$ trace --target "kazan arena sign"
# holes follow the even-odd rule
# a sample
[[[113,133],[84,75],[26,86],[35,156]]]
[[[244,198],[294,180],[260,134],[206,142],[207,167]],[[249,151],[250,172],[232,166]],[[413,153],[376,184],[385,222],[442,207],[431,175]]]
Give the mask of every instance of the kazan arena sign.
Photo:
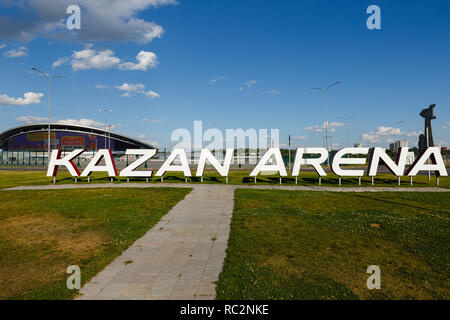
[[[366,171],[367,176],[376,177],[380,162],[384,163],[391,173],[399,177],[405,174],[411,177],[415,176],[421,171],[435,172],[436,176],[448,176],[439,147],[428,147],[424,151],[405,172],[408,148],[400,148],[395,162],[388,156],[383,148],[345,148],[340,150],[335,154],[331,166],[332,172],[340,177],[362,177]],[[107,172],[110,177],[152,177],[152,171],[135,170],[158,153],[158,149],[130,149],[126,151],[127,155],[141,156],[118,174],[111,151],[107,149],[100,149],[81,174],[73,160],[84,152],[84,149],[77,149],[61,159],[61,150],[53,150],[50,159],[47,176],[56,177],[59,166],[65,166],[73,177],[88,177],[94,172]],[[298,148],[291,174],[292,177],[298,177],[302,165],[311,165],[320,177],[327,176],[321,165],[328,159],[328,151],[324,148]],[[272,172],[277,173],[282,177],[288,176],[284,162],[279,148],[270,148],[249,175],[255,177],[264,172]],[[171,154],[156,173],[155,177],[162,177],[167,172],[182,172],[185,177],[192,177],[191,169],[184,149],[174,149]],[[231,162],[235,149],[226,149],[225,158],[222,165],[208,149],[202,149],[195,177],[203,177],[207,160],[221,176],[228,177]],[[343,169],[341,165],[366,165],[366,158],[352,158],[348,155],[369,155],[369,162],[366,170],[360,169]],[[318,154],[319,158],[303,158],[307,154]],[[179,164],[174,165],[174,161],[178,158]],[[104,159],[104,165],[98,164]]]

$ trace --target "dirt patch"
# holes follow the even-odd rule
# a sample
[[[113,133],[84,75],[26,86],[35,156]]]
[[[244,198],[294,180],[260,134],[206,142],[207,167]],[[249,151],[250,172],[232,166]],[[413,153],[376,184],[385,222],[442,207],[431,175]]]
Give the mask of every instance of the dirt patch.
[[[80,222],[53,216],[24,215],[19,217],[13,217],[5,219],[0,222],[0,241],[10,244],[9,247],[16,248],[19,256],[10,256],[11,252],[4,252],[7,256],[0,266],[0,288],[0,300],[37,288],[44,283],[50,283],[67,277],[66,272],[67,266],[79,263],[80,259],[87,259],[98,253],[107,242],[103,234],[91,231],[85,226],[89,223],[85,221]]]
[[[4,260],[0,269],[0,299],[8,299],[15,296],[38,287],[44,283],[49,283],[57,280],[66,277],[65,273],[66,269],[69,264],[64,258],[59,255],[55,255],[42,259],[27,259],[18,263],[10,263]]]
[[[88,230],[78,231],[88,225],[87,221],[79,222],[75,222],[70,220],[52,216],[38,216],[28,215],[30,216],[12,217],[1,221],[0,226],[0,239],[12,242],[16,245],[28,247],[41,246],[48,246],[57,251],[76,253],[79,256],[85,256],[92,250],[107,243],[102,234]]]

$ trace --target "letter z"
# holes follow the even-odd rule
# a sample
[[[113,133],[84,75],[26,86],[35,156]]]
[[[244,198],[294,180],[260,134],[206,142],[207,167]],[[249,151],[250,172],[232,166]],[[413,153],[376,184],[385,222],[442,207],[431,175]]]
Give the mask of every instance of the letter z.
[[[126,152],[127,155],[141,155],[141,157],[132,163],[127,167],[120,172],[120,176],[131,177],[151,177],[153,171],[133,171],[136,169],[154,156],[159,151],[156,149],[128,149]]]

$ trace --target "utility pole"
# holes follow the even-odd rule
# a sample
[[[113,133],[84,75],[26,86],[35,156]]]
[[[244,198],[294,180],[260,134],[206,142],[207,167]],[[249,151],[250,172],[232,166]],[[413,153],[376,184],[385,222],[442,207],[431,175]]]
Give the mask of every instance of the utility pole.
[[[325,124],[325,133],[326,147],[327,151],[329,151],[328,142],[328,129],[327,110],[327,98],[328,90],[332,87],[334,86],[343,83],[340,81],[338,81],[333,83],[326,88],[310,88],[313,90],[319,90],[323,93],[324,97],[324,104]],[[329,155],[327,158],[327,166],[329,166]]]
[[[104,112],[105,114],[105,126],[104,143],[104,148],[107,148],[107,116],[108,112],[112,112],[112,110],[104,108],[105,109],[99,109],[99,112]]]
[[[52,79],[61,78],[63,78],[63,76],[53,76],[34,67],[32,67],[32,70],[35,71],[39,73],[47,79],[48,85],[48,146],[47,144],[48,152],[48,162],[50,161],[51,151],[51,83]]]
[[[290,172],[291,169],[291,135],[289,134],[288,150],[289,155],[288,166]]]
[[[345,121],[346,131],[346,146],[349,147],[350,147],[349,142],[349,136],[350,124],[350,120],[356,117],[354,116],[350,116],[352,117],[341,117],[338,119],[343,119]]]
[[[108,149],[111,149],[111,129],[112,125],[110,123],[108,126]]]

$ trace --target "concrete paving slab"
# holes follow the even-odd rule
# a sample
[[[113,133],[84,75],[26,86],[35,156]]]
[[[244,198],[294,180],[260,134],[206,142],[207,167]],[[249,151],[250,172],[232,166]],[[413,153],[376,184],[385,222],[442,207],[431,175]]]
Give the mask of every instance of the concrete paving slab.
[[[234,201],[234,188],[216,188],[210,189],[208,185],[195,188],[180,202],[166,214],[161,222],[156,225],[81,289],[79,299],[215,299],[215,283],[218,279],[224,262]],[[134,261],[132,263],[124,264],[128,260]],[[219,235],[221,242],[215,240]]]

